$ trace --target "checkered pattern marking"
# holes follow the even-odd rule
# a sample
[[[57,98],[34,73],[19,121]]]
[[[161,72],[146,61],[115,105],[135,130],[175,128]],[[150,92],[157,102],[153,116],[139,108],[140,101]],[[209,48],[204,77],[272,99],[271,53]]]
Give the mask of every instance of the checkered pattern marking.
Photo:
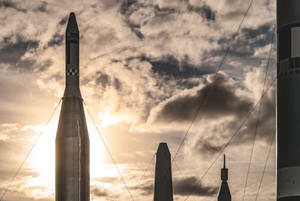
[[[70,75],[74,76],[78,76],[79,74],[79,73],[77,69],[71,69],[73,68],[69,69],[68,68],[67,75],[67,76],[71,76]]]

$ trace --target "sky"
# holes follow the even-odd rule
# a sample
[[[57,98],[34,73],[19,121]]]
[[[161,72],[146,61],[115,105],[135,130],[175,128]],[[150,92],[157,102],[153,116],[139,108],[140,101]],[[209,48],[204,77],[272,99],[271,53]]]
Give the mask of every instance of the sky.
[[[60,106],[56,107],[64,91],[65,56],[64,37],[69,12],[75,12],[80,32],[80,84],[85,106],[91,144],[91,201],[153,200],[155,154],[160,142],[167,142],[172,156],[174,201],[212,201],[216,199],[220,184],[220,169],[222,165],[222,153],[226,153],[229,172],[229,184],[233,200],[255,200],[266,201],[275,200],[275,136],[276,39],[274,35],[275,13],[275,1],[265,0],[254,0],[242,24],[243,17],[251,1],[242,0],[95,0],[77,1],[0,0],[0,162],[0,197],[6,192],[3,200],[30,200],[47,201],[54,200],[54,168],[55,138]],[[39,136],[40,137],[30,153],[31,147]],[[108,148],[102,142],[100,136],[104,139]],[[22,168],[18,170],[28,153]]]

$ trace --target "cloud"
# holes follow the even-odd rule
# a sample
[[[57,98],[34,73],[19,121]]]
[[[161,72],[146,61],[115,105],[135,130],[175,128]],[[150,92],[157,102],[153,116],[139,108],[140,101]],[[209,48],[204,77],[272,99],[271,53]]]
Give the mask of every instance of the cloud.
[[[154,185],[152,184],[142,184],[133,188],[136,190],[142,191],[141,192],[141,194],[145,196],[149,195],[153,195],[154,191]]]
[[[274,35],[274,30],[271,23],[267,23],[254,28],[242,28],[242,30],[238,33],[234,33],[230,35],[225,37],[221,37],[218,41],[218,43],[222,48],[223,46],[222,52],[224,52],[227,47],[230,46],[230,56],[235,56],[243,58],[246,57],[254,56],[257,49],[273,43],[272,38],[273,33]],[[214,50],[208,54],[212,55],[216,54],[218,51]]]
[[[113,144],[112,148],[117,156],[117,161],[123,163],[131,161],[133,168],[156,149],[155,143],[163,140],[168,142],[171,148],[178,146],[187,123],[191,121],[200,100],[208,96],[207,101],[198,116],[205,121],[196,121],[192,133],[198,134],[190,138],[193,143],[183,146],[199,154],[210,156],[217,152],[236,128],[239,121],[254,103],[255,92],[259,94],[257,89],[252,91],[243,84],[247,72],[259,66],[265,61],[264,57],[270,44],[271,26],[274,16],[265,11],[275,11],[275,3],[267,0],[256,2],[250,11],[239,34],[234,33],[248,4],[241,0],[225,0],[221,2],[217,0],[135,0],[71,1],[53,1],[41,2],[0,0],[1,18],[3,22],[0,33],[0,64],[2,68],[0,79],[2,96],[0,102],[2,106],[0,119],[2,123],[17,123],[36,124],[44,119],[56,101],[56,96],[60,96],[64,87],[64,53],[63,38],[69,10],[75,11],[81,34],[80,52],[81,74],[81,89],[86,102],[90,103],[90,107],[99,118],[98,123],[107,118],[115,123],[103,129]],[[17,164],[22,150],[13,150],[17,146],[9,141],[27,136],[27,134],[15,136],[8,134],[16,132],[13,127],[1,127],[0,144],[3,149],[0,158],[4,165],[1,170],[1,178],[6,178],[7,170]],[[273,103],[269,97],[264,104],[259,129],[259,140],[267,140],[274,126]],[[96,181],[101,183],[94,192],[107,198],[116,194],[120,196],[117,200],[127,200],[127,195],[120,182],[104,181]],[[242,130],[239,138],[234,142],[237,148],[249,144],[256,125],[255,114]],[[190,189],[195,188],[204,194],[210,193],[208,186],[191,185],[196,177],[178,180],[181,195],[189,191],[180,181],[186,180]],[[224,75],[213,75],[228,45],[233,46],[224,64]],[[140,185],[140,201],[151,198],[153,185]],[[193,169],[186,169],[190,175],[196,174]],[[155,120],[145,125],[145,121],[151,117]],[[124,172],[124,177],[133,178],[128,172]],[[210,97],[210,89],[218,91]],[[187,163],[190,163],[188,155],[184,155]],[[251,82],[254,88],[259,88],[257,84]],[[124,147],[121,143],[132,145]],[[162,128],[157,122],[163,123]],[[12,161],[7,160],[7,155]],[[23,200],[18,198],[12,200]]]
[[[48,3],[43,1],[42,3],[41,1],[41,5],[40,5],[36,8],[33,10],[40,12],[47,12]]]
[[[63,34],[55,33],[52,37],[50,41],[48,43],[48,47],[58,46],[62,44],[64,40],[64,36]]]
[[[192,12],[196,12],[197,13],[205,19],[209,21],[214,21],[216,17],[216,12],[211,9],[211,7],[205,4],[204,4],[200,6],[196,6],[189,4],[187,7],[188,11]]]
[[[98,197],[107,197],[108,195],[108,194],[107,190],[99,187],[92,189],[91,193],[95,196]]]
[[[66,24],[68,20],[68,16],[63,17],[61,20],[60,20],[58,24],[62,26],[65,25],[66,25]]]
[[[256,105],[255,111],[250,107],[248,112],[252,111],[252,113],[247,119],[244,125],[240,128],[241,124],[247,116],[246,114],[240,118],[236,118],[228,120],[223,121],[221,129],[220,127],[220,123],[210,123],[210,128],[206,128],[200,132],[203,133],[197,137],[193,138],[194,143],[193,144],[192,149],[204,156],[209,157],[214,154],[218,153],[222,150],[224,146],[234,134],[237,134],[235,138],[231,141],[231,145],[237,146],[242,145],[246,145],[253,141],[256,134],[256,141],[263,141],[268,144],[270,144],[272,138],[275,134],[276,118],[275,89],[273,87],[264,97],[260,103]]]
[[[27,71],[32,69],[36,61],[30,58],[23,58],[26,53],[28,52],[35,51],[35,50],[39,45],[39,41],[37,40],[23,40],[25,39],[19,36],[16,37],[16,41],[13,40],[13,36],[5,38],[1,45],[0,52],[0,63],[5,64],[9,64],[11,68],[16,68],[18,69]]]
[[[173,180],[174,194],[184,196],[188,195],[203,196],[213,196],[217,193],[218,189],[217,187],[211,186],[207,186],[203,184],[195,177],[188,177],[186,178],[178,178]],[[142,191],[142,195],[153,195],[154,191],[154,187],[153,184],[143,184],[141,185],[136,187],[135,189]]]
[[[174,181],[174,192],[175,194],[184,196],[189,195],[204,196],[208,196],[210,197],[215,196],[218,191],[218,187],[212,186],[207,186],[203,184],[195,177],[189,177],[187,178],[186,178],[179,180],[178,179]]]
[[[246,97],[241,97],[237,95],[236,88],[230,81],[228,77],[224,73],[219,73],[208,77],[212,80],[206,83],[204,87],[201,88],[192,94],[187,93],[183,95],[178,95],[169,99],[159,106],[159,110],[156,115],[155,122],[167,122],[178,121],[182,122],[191,121],[194,117],[199,107],[199,113],[197,116],[198,120],[203,117],[212,119],[215,118],[223,117],[226,115],[233,115],[237,117],[241,117],[251,108],[252,104]]]
[[[2,69],[0,76],[0,93],[5,95],[0,100],[2,106],[0,110],[0,123],[20,123],[26,121],[30,124],[34,124],[34,122],[39,121],[45,118],[48,114],[52,107],[53,102],[52,101],[56,102],[54,97],[52,96],[47,99],[40,98],[48,94],[47,90],[43,90],[37,85],[36,81],[36,77],[30,73],[23,72],[20,76],[20,73],[14,70],[6,70]],[[41,118],[36,118],[38,113]]]
[[[171,76],[178,79],[179,78],[184,78],[199,77],[207,74],[212,73],[212,69],[200,67],[189,63],[188,57],[186,56],[185,60],[180,61],[173,56],[172,55],[168,55],[166,56],[162,56],[164,57],[158,59],[152,58],[143,57],[140,59],[148,61],[152,66],[153,73],[157,73],[167,77],[167,76],[170,77]]]
[[[9,8],[14,9],[20,12],[27,12],[27,10],[22,8],[17,5],[18,4],[12,1],[7,0],[3,0],[1,1],[0,2],[0,9],[1,7],[5,8]]]

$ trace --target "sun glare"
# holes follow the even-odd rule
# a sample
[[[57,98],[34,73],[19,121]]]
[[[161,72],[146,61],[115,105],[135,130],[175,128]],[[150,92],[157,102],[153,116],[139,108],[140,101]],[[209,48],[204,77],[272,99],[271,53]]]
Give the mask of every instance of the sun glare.
[[[55,121],[50,123],[44,131],[38,142],[34,148],[29,158],[29,167],[39,175],[32,178],[27,182],[28,187],[37,188],[46,189],[43,191],[33,191],[32,193],[40,195],[49,197],[54,196],[55,180],[55,139],[58,122],[58,118]],[[88,126],[90,142],[90,171],[91,183],[94,183],[98,180],[104,177],[119,177],[118,173],[115,168],[114,165],[106,162],[106,157],[107,153],[99,136],[98,135],[97,130],[92,123],[88,121]],[[38,134],[43,129],[42,126],[31,126],[30,128],[34,130]],[[123,167],[118,167],[121,169]]]
[[[122,121],[124,119],[119,115],[113,115],[110,110],[109,108],[106,108],[104,112],[100,112],[98,115],[98,118],[101,122],[101,127],[105,127],[116,124]]]
[[[29,159],[30,164],[29,167],[39,175],[33,178],[28,181],[28,186],[33,187],[43,187],[47,189],[43,191],[36,191],[32,193],[42,194],[44,196],[50,196],[54,194],[55,174],[55,137],[57,126],[58,119],[55,121],[50,123],[45,129],[42,135],[33,150]],[[43,128],[42,126],[36,126],[31,128],[36,131],[37,134],[40,133]]]

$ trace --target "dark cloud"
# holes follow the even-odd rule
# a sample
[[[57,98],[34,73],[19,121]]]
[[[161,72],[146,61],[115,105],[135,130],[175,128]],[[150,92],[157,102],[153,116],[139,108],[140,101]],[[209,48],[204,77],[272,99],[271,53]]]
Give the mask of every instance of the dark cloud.
[[[197,13],[205,19],[210,21],[214,21],[216,17],[216,12],[215,12],[207,5],[198,6],[190,5],[190,4],[186,7],[189,9],[187,10],[191,12],[195,12]]]
[[[121,90],[122,85],[119,79],[115,78],[114,81],[114,83],[113,83],[116,90]]]
[[[174,56],[170,55],[163,56],[159,58],[153,58],[143,55],[139,55],[141,56],[133,57],[129,57],[124,60],[128,63],[129,61],[137,59],[143,62],[145,61],[150,63],[152,65],[152,69],[153,73],[156,73],[162,76],[165,76],[166,79],[174,78],[178,79],[178,81],[186,82],[185,78],[189,78],[198,77],[215,72],[210,67],[206,66],[195,65],[190,63],[189,60],[188,56],[187,56],[181,61],[175,58]],[[119,60],[113,60],[113,62],[122,62]]]
[[[149,22],[150,18],[149,19],[149,14],[143,13],[142,16],[143,20],[138,24],[133,22],[130,18],[133,14],[139,11],[141,11],[141,9],[151,9],[154,14],[155,18],[155,19],[156,20],[152,21],[152,24],[158,23],[162,21],[166,21],[168,18],[168,16],[177,12],[176,9],[172,8],[164,7],[166,8],[161,8],[157,5],[153,4],[144,4],[139,2],[135,0],[125,0],[120,6],[120,12],[124,17],[124,21],[130,29],[132,33],[133,33],[140,39],[144,39],[144,34],[140,31],[141,27],[145,25]],[[152,19],[153,20],[153,16]]]
[[[271,144],[270,139],[275,135],[276,117],[275,90],[273,89],[270,97],[266,96],[263,100],[261,106],[257,106],[253,113],[249,117],[246,123],[232,142],[232,144],[237,145],[244,144],[248,144],[249,142],[254,140],[255,132],[257,133],[256,140],[262,140]],[[194,149],[199,153],[205,156],[210,156],[217,153],[223,149],[224,143],[228,141],[234,133],[235,133],[246,116],[240,119],[239,119],[222,126],[224,126],[224,132],[222,135],[216,128],[215,135],[207,137],[200,137],[194,145]]]
[[[130,15],[139,9],[140,5],[141,6],[137,1],[133,0],[126,0],[125,2],[124,0],[120,6],[120,12],[124,17],[124,21],[130,29],[139,39],[143,39],[144,37],[144,36],[139,29],[140,29],[140,25],[138,24],[133,23],[130,19]]]
[[[98,4],[100,4],[102,9],[104,10],[108,10],[115,7],[116,6],[120,5],[121,2],[124,3],[124,0],[102,0],[104,1],[100,1],[90,6],[93,8],[97,8]]]
[[[218,189],[217,187],[211,186],[206,186],[201,183],[196,177],[187,177],[189,178],[178,179],[178,178],[173,180],[174,194],[183,196],[191,194],[191,195],[200,196],[213,196],[217,193]],[[142,191],[142,195],[152,195],[154,191],[154,187],[153,184],[142,184],[134,188]]]
[[[110,189],[104,188],[103,187],[99,185],[97,186],[91,186],[91,196],[94,197],[101,197],[106,199],[104,200],[119,200],[119,196],[118,192],[114,192],[109,190]]]
[[[232,56],[243,57],[250,57],[255,55],[256,48],[260,48],[270,44],[274,41],[272,41],[274,31],[272,28],[272,24],[265,24],[255,28],[244,28],[239,32],[241,33],[235,33],[229,36],[220,38],[217,43],[221,46],[221,50],[212,50],[214,51],[208,53],[210,56],[215,55],[223,55],[226,50],[226,49],[229,45],[231,47],[230,51],[230,55]]]
[[[161,8],[157,5],[154,6],[155,15],[158,16],[165,16],[176,13],[177,12],[175,8],[166,7],[162,8]]]
[[[20,12],[27,12],[27,10],[19,7],[18,6],[15,2],[7,0],[4,0],[0,1],[0,8],[9,8],[14,9]]]
[[[180,61],[173,56],[169,55],[158,59],[154,59],[146,57],[142,58],[142,60],[146,60],[147,61],[152,65],[152,69],[154,73],[157,73],[162,75],[171,76],[177,78],[183,78],[198,77],[207,74],[212,73],[212,71],[207,68],[194,65],[190,63],[189,64],[188,57],[187,57],[182,61]]]
[[[59,25],[63,26],[67,23],[68,17],[69,16],[67,16],[63,18],[59,21]]]
[[[39,71],[44,71],[50,67],[53,63],[52,60],[48,59],[49,60],[44,61],[38,65]],[[55,79],[58,80],[60,79]]]
[[[92,189],[92,193],[91,191],[92,195],[93,195],[97,197],[107,197],[108,195],[108,194],[107,190],[100,188],[96,188]]]
[[[270,142],[270,138],[275,135],[276,117],[276,92],[274,88],[273,88],[270,96],[265,96],[261,103],[261,105],[256,107],[256,109],[250,117],[244,128],[244,129],[241,130],[240,136],[236,141],[235,139],[235,143],[239,144],[247,142],[250,140],[253,140],[253,137],[255,133],[256,128],[257,130],[257,136],[258,138],[267,142]]]
[[[145,39],[145,34],[141,32],[141,27],[147,24],[151,26],[158,26],[165,22],[171,21],[172,20],[176,20],[175,14],[178,14],[186,12],[194,12],[200,15],[204,19],[210,21],[214,21],[216,16],[216,12],[212,10],[209,6],[203,3],[200,5],[191,5],[187,0],[184,8],[178,8],[170,7],[166,6],[162,7],[160,5],[151,3],[150,4],[142,3],[138,1],[134,0],[128,0],[121,3],[119,11],[124,17],[124,21],[130,29],[139,39]],[[130,18],[135,14],[140,15],[140,22],[135,22]]]
[[[62,44],[64,40],[64,36],[63,34],[55,33],[50,40],[47,45],[48,45],[48,47],[58,46]]]
[[[143,39],[144,37],[144,36],[140,30],[139,31],[140,25],[135,24],[131,23],[128,21],[128,23],[127,23],[131,30],[139,39]]]
[[[140,185],[135,187],[132,189],[139,190],[140,190],[142,195],[146,195],[145,196],[149,195],[153,195],[154,189],[154,185],[152,184],[142,184]]]
[[[32,70],[34,66],[35,62],[35,60],[31,59],[24,59],[22,58],[28,50],[29,51],[35,51],[35,50],[39,45],[39,41],[35,40],[25,40],[18,36],[16,42],[13,42],[9,39],[5,39],[2,43],[2,47],[0,50],[0,63],[9,64],[12,68],[16,68],[22,70]]]
[[[96,80],[96,84],[98,85],[100,84],[104,89],[111,85],[111,80],[108,74],[103,73],[99,72],[96,72],[97,76]]]
[[[40,12],[47,12],[47,8],[48,4],[47,2],[42,2],[41,5],[40,5],[35,9],[33,10]]]
[[[212,186],[206,186],[200,182],[199,181],[196,177],[190,177],[181,180],[175,179],[174,184],[174,194],[181,195],[183,196],[187,195],[204,196],[214,196],[216,195],[218,191],[218,187]]]
[[[120,6],[120,13],[123,15],[128,15],[132,14],[133,10],[132,6],[136,4],[138,2],[135,0],[125,0],[125,2],[124,0]]]
[[[222,150],[223,146],[223,143],[222,145],[216,144],[213,143],[215,139],[215,137],[209,137],[207,138],[200,138],[197,142],[194,147],[196,150],[198,152],[205,155],[205,156],[209,156],[213,154],[217,153]]]
[[[180,96],[176,98],[172,99],[165,104],[163,106],[156,116],[156,121],[160,122],[181,121],[190,121],[194,118],[196,110],[200,107],[198,118],[204,117],[209,118],[215,118],[222,117],[226,115],[233,115],[237,117],[241,117],[252,107],[252,103],[248,100],[246,98],[240,97],[236,94],[236,87],[229,83],[228,78],[224,75],[219,73],[212,76],[212,82],[207,84],[194,95],[190,95]]]
[[[122,85],[121,81],[117,78],[116,77],[112,77],[109,75],[105,73],[103,73],[99,71],[97,72],[96,73],[96,84],[101,86],[104,90],[105,89],[108,87],[113,86],[116,90],[120,90],[122,89]]]

